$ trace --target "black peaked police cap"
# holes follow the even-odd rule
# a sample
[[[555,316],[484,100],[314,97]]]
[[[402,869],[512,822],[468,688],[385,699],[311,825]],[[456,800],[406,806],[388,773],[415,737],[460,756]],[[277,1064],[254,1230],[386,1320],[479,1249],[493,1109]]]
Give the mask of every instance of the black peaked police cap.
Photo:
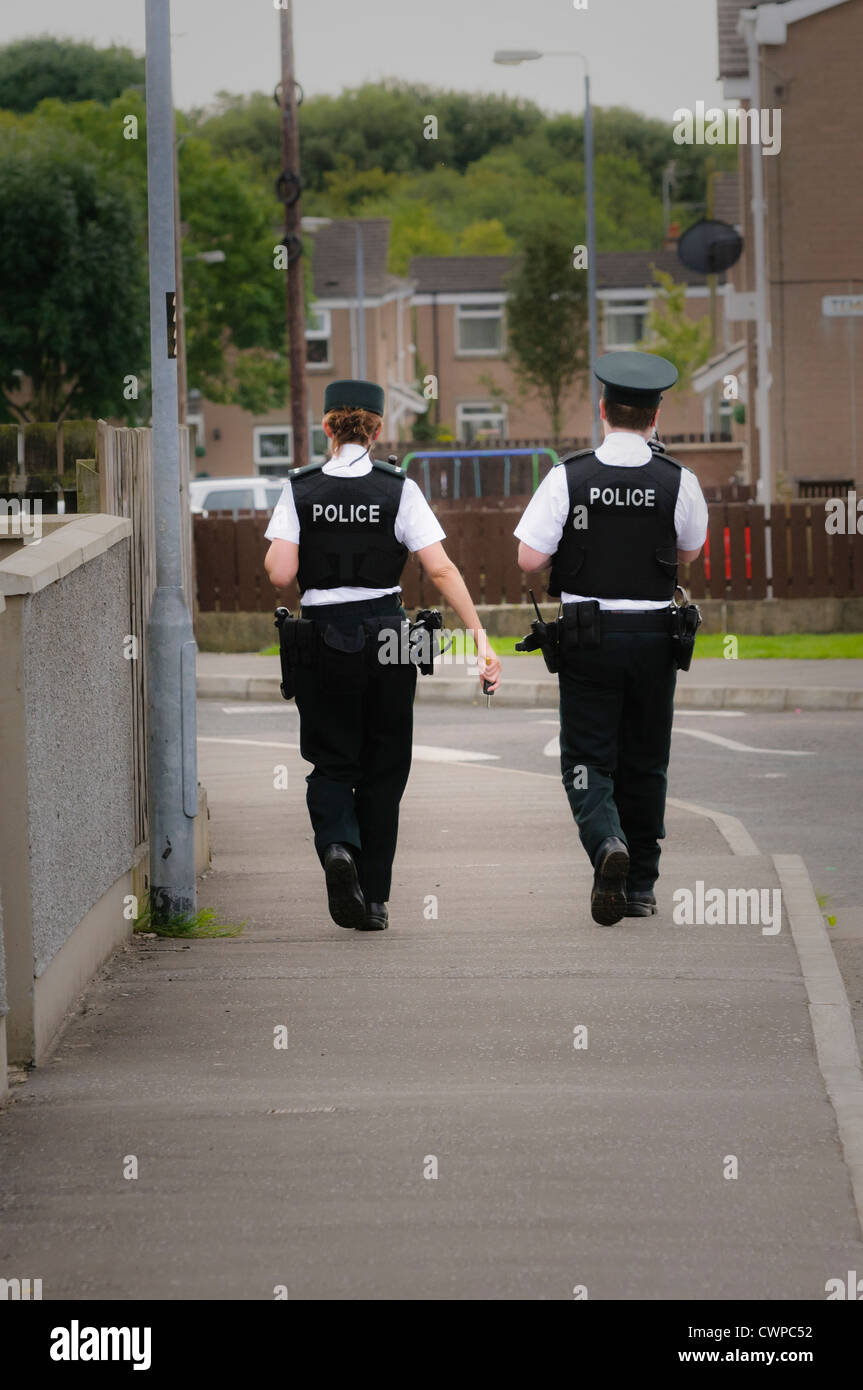
[[[324,400],[324,414],[336,408],[361,408],[383,417],[385,405],[385,394],[382,387],[373,382],[355,379],[346,379],[331,382],[326,386]]]
[[[663,392],[674,385],[678,379],[678,371],[671,361],[655,354],[636,351],[616,351],[605,354],[598,359],[594,374],[603,383],[605,400],[610,403],[635,406],[656,407],[660,404]]]

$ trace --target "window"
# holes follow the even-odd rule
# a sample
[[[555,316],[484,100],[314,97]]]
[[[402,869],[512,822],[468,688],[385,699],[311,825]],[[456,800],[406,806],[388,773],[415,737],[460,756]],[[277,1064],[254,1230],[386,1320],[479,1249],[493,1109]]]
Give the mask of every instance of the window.
[[[293,465],[293,434],[292,427],[286,423],[268,426],[254,426],[254,450],[253,455],[257,473],[261,475],[274,474],[281,476]],[[311,461],[323,461],[327,456],[327,438],[321,426],[315,426],[312,432],[312,445],[313,453]]]
[[[644,338],[647,321],[647,303],[643,300],[633,301],[605,301],[605,344],[608,349],[633,349]]]
[[[241,510],[248,511],[254,510],[254,490],[251,486],[247,488],[230,489],[218,489],[211,491],[204,496],[202,504],[203,510],[210,513],[217,512],[230,512],[234,513]]]
[[[456,409],[456,433],[458,440],[467,443],[478,443],[491,438],[506,438],[506,406],[489,403],[459,404]]]
[[[461,304],[456,306],[455,322],[456,326],[456,351],[458,355],[487,356],[497,356],[503,352],[503,323],[504,311],[502,302],[498,304],[484,305]]]
[[[310,309],[305,333],[306,343],[306,362],[311,367],[327,367],[331,365],[331,311],[323,309]]]

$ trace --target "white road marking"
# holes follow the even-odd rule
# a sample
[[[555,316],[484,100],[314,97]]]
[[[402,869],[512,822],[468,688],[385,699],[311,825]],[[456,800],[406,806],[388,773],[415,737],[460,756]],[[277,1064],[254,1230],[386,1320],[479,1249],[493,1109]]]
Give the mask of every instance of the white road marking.
[[[267,704],[255,704],[249,703],[229,705],[221,707],[221,712],[229,715],[242,714],[286,713],[293,716],[297,714],[296,706],[282,701],[280,705],[274,701]]]
[[[797,750],[779,749],[753,746],[738,742],[708,731],[675,727],[674,732],[722,746],[732,751],[753,754],[764,754],[790,756],[814,756],[813,750]]]
[[[716,718],[744,718],[748,715],[743,711],[696,709],[687,710],[677,709],[673,712],[676,719],[678,716]],[[536,724],[545,724],[559,726],[559,719],[549,720],[536,720]]]
[[[482,762],[499,760],[499,755],[441,747],[414,744],[412,754],[415,761],[454,763]],[[299,751],[300,743],[292,742],[202,736],[198,738],[198,743],[246,746],[275,749],[290,749]]]
[[[460,763],[475,762],[498,761],[499,755],[441,747],[413,744],[413,757],[419,761],[434,762],[456,762]]]
[[[674,712],[674,716],[721,718],[743,718],[747,717],[746,711],[732,710],[694,709],[675,708]]]
[[[812,750],[795,750],[755,747],[706,731],[674,726],[673,732],[716,744],[732,751],[751,754],[763,754],[789,756],[814,756]],[[544,746],[543,753],[545,757],[557,757],[560,751],[559,738],[553,738]],[[537,721],[541,723],[549,723],[552,721]]]

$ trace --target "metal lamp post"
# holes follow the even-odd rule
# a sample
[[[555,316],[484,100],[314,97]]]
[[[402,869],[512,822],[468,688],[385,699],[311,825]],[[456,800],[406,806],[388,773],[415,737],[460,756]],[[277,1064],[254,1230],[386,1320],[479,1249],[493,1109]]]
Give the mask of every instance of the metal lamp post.
[[[147,627],[149,747],[150,904],[155,921],[162,924],[175,915],[194,913],[196,906],[194,835],[197,800],[195,681],[196,644],[183,590],[180,525],[176,275],[174,209],[174,116],[171,87],[170,0],[146,0],[146,75],[149,289],[152,399],[153,499],[155,523],[156,586]]]
[[[590,391],[593,426],[593,443],[597,446],[601,437],[598,384],[595,372],[598,356],[598,322],[595,231],[595,191],[593,130],[589,67],[587,57],[579,51],[541,51],[525,50],[500,50],[494,53],[494,62],[501,65],[514,65],[547,57],[575,57],[580,59],[584,67],[585,116],[584,141],[588,267],[589,349],[590,363]]]

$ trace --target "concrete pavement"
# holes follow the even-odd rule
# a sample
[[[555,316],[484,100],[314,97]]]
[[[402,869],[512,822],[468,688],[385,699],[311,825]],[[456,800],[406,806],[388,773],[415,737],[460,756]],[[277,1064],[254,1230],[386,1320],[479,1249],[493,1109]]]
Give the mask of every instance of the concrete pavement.
[[[44,1278],[44,1297],[271,1299],[279,1284],[295,1299],[570,1299],[579,1285],[594,1299],[823,1299],[826,1280],[863,1267],[863,1246],[834,1114],[816,1058],[804,981],[786,918],[777,936],[753,926],[674,926],[670,895],[680,886],[775,888],[777,867],[761,853],[738,853],[709,817],[670,810],[658,917],[602,931],[585,910],[589,879],[557,776],[468,763],[417,763],[407,792],[389,934],[342,933],[328,919],[304,808],[304,765],[287,737],[203,742],[200,767],[212,810],[213,869],[201,884],[200,901],[247,925],[238,939],[192,942],[137,940],[106,972],[48,1066],[31,1075],[0,1122],[0,1169],[4,1174],[0,1271]],[[138,1158],[138,1179],[122,1177],[130,1155]],[[288,1048],[273,1046],[286,1027]]]
[[[863,660],[744,660],[700,659],[678,677],[677,704],[679,708],[758,708],[768,710],[819,709],[828,710],[863,710]],[[279,658],[256,654],[197,653],[197,684],[199,698],[259,701],[280,700]],[[527,706],[557,702],[557,679],[548,673],[539,655],[503,657],[504,682],[495,700],[500,704]],[[461,666],[441,662],[433,676],[418,680],[418,700],[455,702],[480,698],[476,680]]]

